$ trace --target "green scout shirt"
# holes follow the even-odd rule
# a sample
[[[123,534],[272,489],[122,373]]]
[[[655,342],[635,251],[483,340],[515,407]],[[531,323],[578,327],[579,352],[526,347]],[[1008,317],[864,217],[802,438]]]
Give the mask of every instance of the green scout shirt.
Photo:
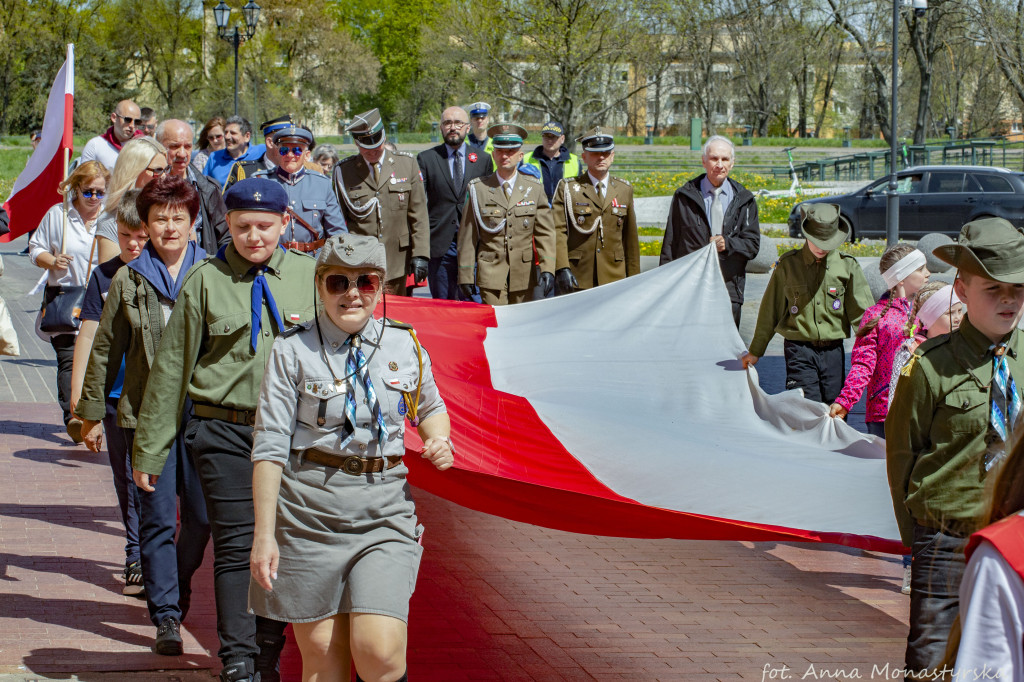
[[[218,257],[209,258],[189,271],[166,328],[146,387],[136,433],[133,456],[133,468],[149,474],[160,474],[178,429],[186,395],[197,403],[210,404],[238,410],[255,410],[264,371],[274,339],[282,330],[276,328],[264,302],[260,337],[254,353],[250,343],[252,271],[254,265],[239,254],[232,243],[225,250],[226,262]],[[286,328],[313,318],[314,310],[314,281],[315,261],[310,255],[276,248],[268,264],[265,276]]]
[[[984,463],[990,411],[990,387],[993,375],[993,343],[970,323],[968,313],[957,331],[925,342],[915,352],[898,381],[885,423],[888,477],[896,516],[904,545],[911,546],[915,523],[964,536],[979,529],[985,505],[985,486],[997,471],[986,472]],[[1021,356],[1022,333],[1014,329],[1007,342],[1008,367],[1019,385],[1024,378],[1024,360]]]
[[[125,358],[125,374],[123,387],[117,410],[118,427],[136,429],[136,419],[148,378],[164,329],[164,312],[157,292],[141,273],[124,266],[117,272],[112,280],[95,337],[84,379],[82,397],[76,408],[76,414],[93,421],[101,421],[106,413],[106,397],[112,388],[120,368],[120,358]]]
[[[761,302],[755,330],[749,349],[750,355],[762,357],[776,332],[788,340],[809,342],[841,340],[850,336],[852,326],[858,325],[864,311],[875,303],[862,269],[854,257],[832,250],[821,261],[817,261],[806,244],[800,249],[785,253],[779,259]]]

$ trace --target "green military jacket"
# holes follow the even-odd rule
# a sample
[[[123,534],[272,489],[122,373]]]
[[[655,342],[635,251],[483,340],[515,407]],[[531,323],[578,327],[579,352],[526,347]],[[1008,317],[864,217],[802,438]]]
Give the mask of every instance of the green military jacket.
[[[254,264],[245,260],[230,243],[225,249],[225,259],[213,256],[190,270],[163,335],[146,387],[138,420],[133,456],[133,468],[149,474],[160,474],[179,426],[186,395],[195,402],[238,410],[255,410],[263,374],[274,338],[283,330],[277,329],[264,303],[262,310],[262,330],[255,353],[251,347],[251,296]],[[314,280],[315,260],[309,255],[277,248],[268,263],[265,276],[286,329],[313,318],[314,311]]]
[[[106,399],[119,373],[121,357],[125,358],[125,377],[117,411],[118,427],[136,429],[137,418],[150,370],[159,347],[164,326],[164,313],[157,292],[141,273],[123,266],[112,279],[91,351],[83,384],[82,396],[76,407],[76,414],[93,421],[102,421],[106,412]]]
[[[885,423],[888,478],[902,540],[908,547],[912,542],[915,523],[965,537],[980,528],[986,500],[985,490],[997,470],[985,471],[986,437],[989,431],[990,389],[993,376],[993,343],[970,323],[968,312],[957,331],[925,342],[917,349],[900,376]],[[1008,366],[1018,386],[1024,386],[1024,341],[1020,332],[1014,329],[1007,341]]]
[[[819,263],[805,243],[801,249],[790,251],[780,257],[762,299],[753,337],[749,347],[750,355],[762,357],[776,332],[788,340],[809,342],[841,340],[850,336],[852,326],[858,325],[865,310],[876,303],[862,270],[855,257],[832,250]]]

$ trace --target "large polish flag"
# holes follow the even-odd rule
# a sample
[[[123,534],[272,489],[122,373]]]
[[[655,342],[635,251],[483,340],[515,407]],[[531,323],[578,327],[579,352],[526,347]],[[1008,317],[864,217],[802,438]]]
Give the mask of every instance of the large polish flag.
[[[50,91],[43,123],[41,142],[32,154],[23,172],[17,178],[10,196],[4,204],[4,208],[10,216],[9,233],[0,237],[0,242],[8,242],[37,227],[48,210],[63,200],[57,186],[64,180],[66,169],[66,159],[70,158],[73,146],[74,52],[74,44],[68,44],[66,61],[58,72]]]
[[[434,375],[449,412],[456,455],[455,468],[440,473],[416,455],[422,443],[411,428],[406,433],[411,483],[467,507],[526,523],[583,534],[644,538],[824,542],[889,552],[902,552],[886,476],[884,441],[829,417],[825,405],[805,399],[798,390],[769,396],[760,389],[754,370],[744,371],[738,359],[746,349],[735,327],[716,252],[710,247],[641,275],[568,296],[507,307],[388,297],[387,316],[412,324],[431,357]]]

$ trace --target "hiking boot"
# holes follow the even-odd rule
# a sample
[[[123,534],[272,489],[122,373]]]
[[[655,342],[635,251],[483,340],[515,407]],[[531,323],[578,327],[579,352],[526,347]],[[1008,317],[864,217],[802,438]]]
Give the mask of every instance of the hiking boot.
[[[170,656],[181,655],[183,652],[183,643],[180,633],[180,622],[175,618],[170,616],[163,619],[158,626],[156,639],[153,649],[157,654]]]
[[[252,672],[253,664],[252,659],[243,659],[226,663],[220,674],[220,678],[221,682],[260,682],[260,674]]]
[[[145,590],[143,580],[142,568],[140,562],[136,561],[128,565],[124,571],[124,578],[125,584],[122,590],[122,594],[128,596],[144,597]]]

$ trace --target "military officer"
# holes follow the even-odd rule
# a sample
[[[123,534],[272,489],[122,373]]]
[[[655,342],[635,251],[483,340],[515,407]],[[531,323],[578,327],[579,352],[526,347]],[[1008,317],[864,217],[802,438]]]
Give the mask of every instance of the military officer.
[[[497,169],[494,174],[472,180],[468,190],[469,197],[458,235],[458,282],[465,296],[472,297],[474,284],[478,286],[484,303],[494,306],[530,300],[533,286],[539,283],[543,293],[553,290],[556,240],[552,218],[541,181],[517,171],[522,157],[522,145],[528,133],[521,127],[513,124],[495,124],[486,131],[494,145],[493,156]],[[539,257],[540,274],[536,281],[534,271],[534,247]]]
[[[278,131],[295,125],[292,120],[291,114],[287,114],[264,122],[259,126],[263,135],[266,152],[257,159],[238,161],[232,167],[224,186],[224,191],[236,182],[246,177],[250,177],[259,170],[272,170],[280,163],[276,148],[273,144],[272,135]]]
[[[587,169],[574,177],[562,179],[557,186],[553,200],[553,211],[558,241],[556,283],[559,295],[578,289],[585,289],[639,274],[639,243],[632,186],[626,181],[609,174],[614,157],[614,139],[610,131],[596,127],[581,137],[582,157]]]
[[[248,613],[249,558],[253,535],[252,466],[253,426],[260,386],[275,337],[286,329],[314,318],[314,294],[310,284],[317,263],[309,255],[277,248],[288,223],[289,198],[282,183],[263,178],[248,178],[233,185],[225,195],[230,242],[189,272],[161,339],[142,400],[133,450],[134,481],[147,492],[161,473],[178,430],[186,397],[193,401],[194,417],[184,429],[184,441],[197,470],[205,497],[214,547],[215,596],[223,682],[251,682],[274,678],[277,657],[284,643],[283,624]]]
[[[491,107],[488,103],[480,101],[470,105],[469,109],[471,130],[467,138],[467,144],[486,154],[492,154],[494,147],[493,139],[490,138],[488,130],[489,114]]]
[[[333,186],[350,232],[377,237],[385,246],[388,266],[387,287],[391,293],[406,295],[406,275],[414,274],[416,281],[427,279],[430,244],[429,223],[424,186],[415,157],[409,153],[385,151],[386,133],[377,108],[354,117],[347,129],[358,148],[358,153],[338,162],[333,173]]]
[[[329,178],[318,171],[309,170],[304,166],[303,161],[313,141],[312,133],[305,128],[293,126],[279,130],[271,138],[279,156],[279,165],[272,170],[259,170],[251,177],[258,178],[267,178],[281,184],[289,197],[287,211],[291,218],[282,236],[282,247],[311,253],[321,247],[326,238],[334,234],[347,231],[347,227]]]

